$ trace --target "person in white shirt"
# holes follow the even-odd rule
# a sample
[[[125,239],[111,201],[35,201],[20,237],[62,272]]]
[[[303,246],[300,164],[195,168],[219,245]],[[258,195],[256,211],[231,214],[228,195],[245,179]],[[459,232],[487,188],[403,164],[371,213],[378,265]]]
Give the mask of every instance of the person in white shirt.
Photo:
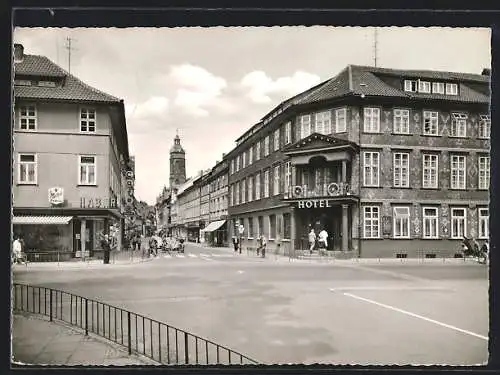
[[[22,263],[22,245],[20,240],[19,237],[16,237],[13,243],[13,249],[14,261],[16,261],[18,263]]]
[[[319,234],[319,247],[323,249],[327,249],[328,245],[328,233],[324,228]]]

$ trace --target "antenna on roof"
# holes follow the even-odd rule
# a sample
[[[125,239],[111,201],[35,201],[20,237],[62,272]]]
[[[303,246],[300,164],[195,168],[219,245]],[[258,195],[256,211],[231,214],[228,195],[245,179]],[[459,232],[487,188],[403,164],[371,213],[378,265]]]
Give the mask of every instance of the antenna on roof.
[[[72,47],[72,43],[73,39],[71,37],[67,37],[66,40],[66,45],[65,47],[68,51],[68,73],[71,73],[71,51],[75,49],[73,45]]]
[[[377,55],[378,33],[378,29],[376,26],[374,29],[374,66],[377,67]]]

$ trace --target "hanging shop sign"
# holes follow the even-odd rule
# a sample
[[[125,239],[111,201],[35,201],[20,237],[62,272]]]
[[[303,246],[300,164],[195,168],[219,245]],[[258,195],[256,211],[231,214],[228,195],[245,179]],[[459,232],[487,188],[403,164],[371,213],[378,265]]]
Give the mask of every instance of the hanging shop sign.
[[[112,198],[90,197],[81,197],[80,200],[80,208],[90,209],[91,208],[107,208],[105,209],[117,208],[117,203],[116,199]]]
[[[61,187],[52,187],[48,189],[48,199],[50,204],[55,205],[59,205],[64,203],[64,189]]]

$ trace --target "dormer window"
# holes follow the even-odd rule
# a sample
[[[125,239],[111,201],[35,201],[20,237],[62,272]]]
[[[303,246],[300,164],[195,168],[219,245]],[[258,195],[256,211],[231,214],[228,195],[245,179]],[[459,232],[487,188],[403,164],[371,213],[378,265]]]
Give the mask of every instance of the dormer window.
[[[431,91],[431,86],[430,82],[426,81],[420,81],[419,79],[418,84],[418,91],[421,93],[430,93]]]
[[[33,83],[29,80],[25,80],[17,79],[14,81],[14,85],[19,86],[31,86],[32,84]]]
[[[440,82],[433,82],[432,85],[432,93],[437,94],[444,94],[444,83]]]
[[[446,95],[458,95],[458,85],[455,83],[447,83],[446,86]]]
[[[56,83],[53,81],[39,81],[38,84],[38,86],[43,87],[56,87]]]
[[[418,81],[410,80],[405,80],[404,83],[404,91],[411,92],[416,92],[418,87]]]

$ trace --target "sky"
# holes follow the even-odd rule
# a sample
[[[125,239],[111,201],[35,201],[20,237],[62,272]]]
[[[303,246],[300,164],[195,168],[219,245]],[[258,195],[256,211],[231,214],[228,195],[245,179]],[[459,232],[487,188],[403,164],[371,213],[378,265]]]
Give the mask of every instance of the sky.
[[[291,27],[135,28],[124,29],[112,28],[15,28],[13,42],[23,44],[26,54],[44,55],[68,71],[67,38],[71,38],[71,73],[93,87],[124,100],[130,153],[136,160],[136,198],[152,205],[164,186],[168,186],[169,170],[169,151],[177,131],[186,154],[187,178],[213,166],[228,152],[234,148],[236,139],[284,100],[336,75],[349,64],[374,66],[374,28],[366,27]],[[377,66],[398,69],[424,69],[463,72],[480,74],[483,68],[490,67],[490,28],[377,28]]]

